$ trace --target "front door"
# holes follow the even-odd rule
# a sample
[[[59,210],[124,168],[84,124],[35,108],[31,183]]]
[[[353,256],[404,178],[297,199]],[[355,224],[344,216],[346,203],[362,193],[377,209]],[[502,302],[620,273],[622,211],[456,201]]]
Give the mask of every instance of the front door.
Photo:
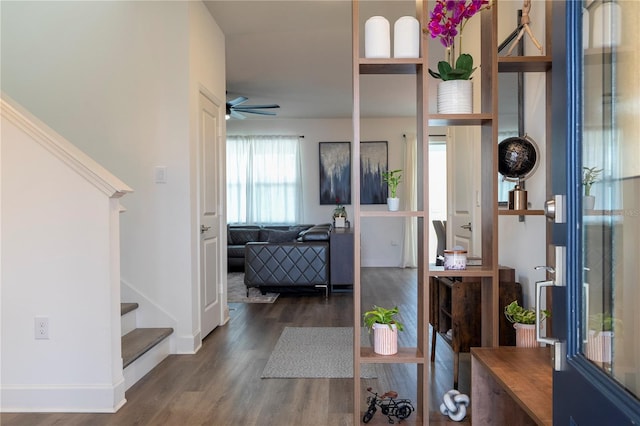
[[[565,109],[553,114],[554,120],[564,115],[566,123],[565,137],[556,133],[553,139],[566,141],[566,150],[558,150],[564,143],[553,146],[555,158],[564,158],[553,166],[554,182],[563,184],[553,189],[566,195],[566,225],[555,226],[553,239],[566,247],[566,287],[555,288],[553,299],[553,330],[566,345],[566,353],[554,373],[554,425],[628,425],[640,423],[640,265],[640,80],[638,75],[640,32],[637,23],[640,18],[640,2],[562,1],[562,16],[567,15],[566,47],[567,51],[565,61],[554,58],[553,67],[561,66],[561,73],[566,79],[567,99],[558,99],[554,75],[554,105]],[[587,14],[590,30],[583,46],[582,33],[583,12]],[[587,196],[595,196],[595,205]],[[561,45],[554,40],[554,49]]]
[[[200,265],[200,297],[201,319],[201,334],[203,338],[222,322],[222,310],[224,304],[222,300],[221,239],[221,225],[224,221],[221,208],[220,189],[221,174],[219,173],[220,163],[219,147],[221,138],[220,107],[201,92],[199,99],[200,110],[199,119],[199,203]]]

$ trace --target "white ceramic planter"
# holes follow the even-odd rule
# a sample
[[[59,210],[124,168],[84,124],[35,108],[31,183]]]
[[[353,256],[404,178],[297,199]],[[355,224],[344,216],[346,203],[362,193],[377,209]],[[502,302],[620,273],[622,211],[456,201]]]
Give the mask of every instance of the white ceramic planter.
[[[515,323],[514,327],[516,330],[516,347],[523,347],[532,348],[539,347],[539,344],[536,339],[536,333],[535,324],[525,324]]]
[[[397,353],[397,338],[398,332],[395,324],[391,324],[391,328],[386,324],[373,324],[374,342],[374,353],[381,355],[393,355]]]
[[[437,103],[438,113],[443,114],[452,114],[473,113],[473,84],[471,80],[447,80],[439,83],[437,90]]]
[[[584,196],[583,199],[583,209],[586,210],[593,210],[595,205],[595,197],[593,196]]]
[[[398,211],[399,209],[399,205],[400,199],[396,197],[397,198],[387,198],[387,203],[389,212],[390,211]]]

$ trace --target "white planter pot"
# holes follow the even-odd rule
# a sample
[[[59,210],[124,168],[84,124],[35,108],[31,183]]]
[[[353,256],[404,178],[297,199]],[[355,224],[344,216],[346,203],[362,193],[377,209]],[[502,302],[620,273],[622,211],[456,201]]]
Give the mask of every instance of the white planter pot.
[[[471,80],[447,80],[439,83],[437,90],[437,103],[438,113],[443,114],[452,114],[473,113],[473,84]]]
[[[587,340],[585,354],[588,359],[596,362],[607,363],[611,363],[612,353],[612,344],[613,332],[609,331],[599,331],[589,330]]]
[[[584,196],[583,199],[583,209],[586,210],[593,210],[595,205],[595,197],[593,196]]]
[[[536,339],[536,333],[535,324],[525,324],[515,323],[514,327],[516,330],[516,347],[523,347],[532,348],[539,347],[539,344]]]
[[[384,324],[373,324],[374,342],[374,353],[381,355],[393,355],[397,353],[397,336],[398,332],[395,324],[391,324],[391,326]]]
[[[397,198],[387,198],[387,203],[389,212],[390,211],[398,211],[399,209],[399,205],[400,199],[396,197]]]

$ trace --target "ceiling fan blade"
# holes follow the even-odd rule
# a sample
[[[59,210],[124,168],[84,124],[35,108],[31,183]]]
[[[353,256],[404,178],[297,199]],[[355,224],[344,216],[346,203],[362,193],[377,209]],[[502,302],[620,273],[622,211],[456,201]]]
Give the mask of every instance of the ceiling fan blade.
[[[230,113],[231,118],[240,119],[244,119],[247,117],[242,114],[234,110],[231,110]]]
[[[280,108],[280,106],[276,104],[268,104],[264,105],[242,105],[234,106],[233,108],[238,110],[253,109],[267,109]]]
[[[227,102],[228,105],[232,107],[243,103],[247,101],[248,99],[249,98],[242,96],[240,96],[236,98]]]
[[[247,110],[241,109],[243,110],[239,110],[243,113],[249,113],[263,115],[275,116],[276,114],[276,113],[258,110]]]

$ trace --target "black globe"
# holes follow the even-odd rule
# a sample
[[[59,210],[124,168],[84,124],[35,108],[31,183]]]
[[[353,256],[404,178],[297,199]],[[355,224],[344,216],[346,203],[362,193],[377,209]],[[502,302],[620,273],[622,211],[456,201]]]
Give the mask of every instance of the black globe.
[[[533,141],[525,135],[524,137],[510,137],[500,142],[498,148],[498,164],[499,172],[507,179],[519,180],[528,178],[536,169],[538,157],[538,151],[537,147]]]

